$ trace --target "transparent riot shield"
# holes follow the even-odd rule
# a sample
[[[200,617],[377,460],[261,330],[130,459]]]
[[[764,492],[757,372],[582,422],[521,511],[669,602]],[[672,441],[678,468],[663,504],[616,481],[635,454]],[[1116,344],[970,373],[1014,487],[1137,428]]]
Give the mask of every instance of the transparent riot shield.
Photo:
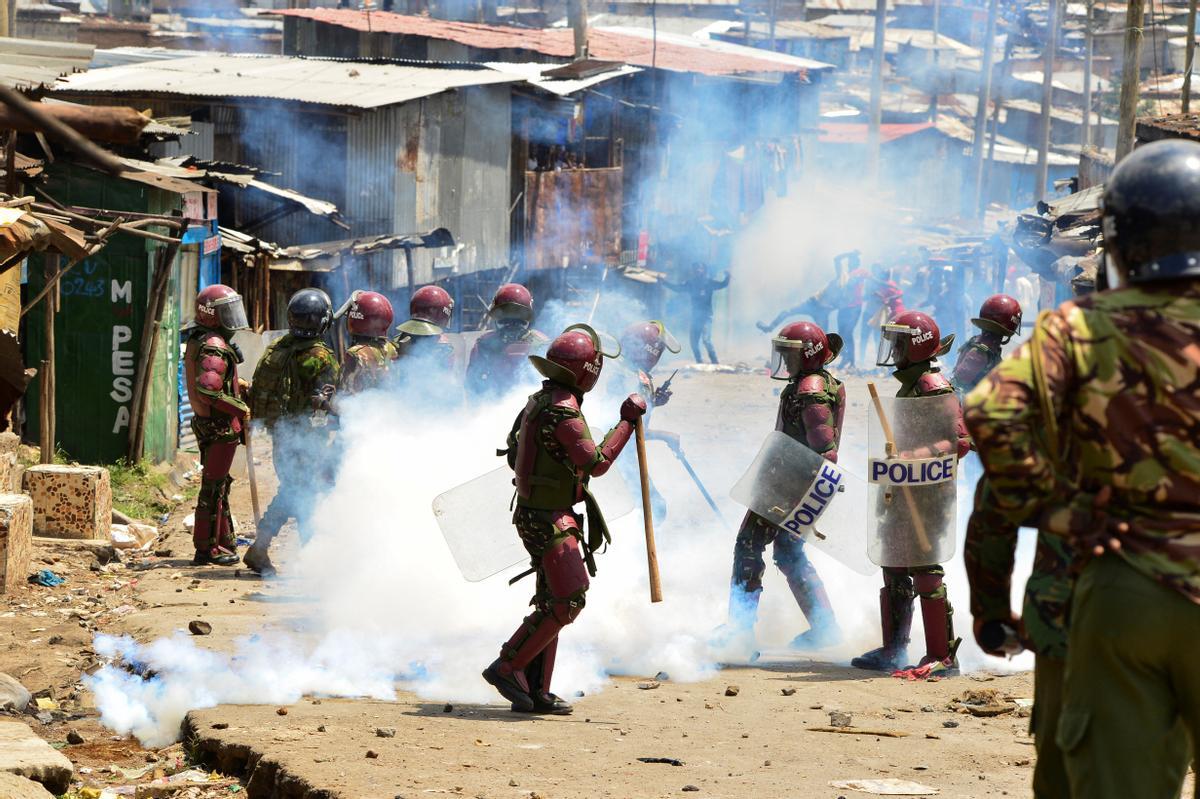
[[[529,556],[511,523],[514,492],[513,473],[506,465],[437,496],[432,503],[433,512],[457,566],[465,579],[471,582],[478,582],[529,560]],[[616,469],[590,482],[590,488],[609,523],[634,509],[633,495]],[[626,457],[635,454],[630,450],[621,456]]]
[[[870,561],[884,567],[916,567],[944,563],[952,558],[955,551],[958,401],[954,394],[917,398],[880,398],[870,405],[868,435],[868,473],[870,500],[865,507],[873,520],[874,536],[869,548]]]
[[[779,431],[774,431],[768,435],[753,464],[730,491],[732,498],[769,522],[791,533],[801,535],[806,541],[855,571],[868,576],[878,570],[866,556],[868,527],[861,511],[868,499],[866,484],[840,467],[825,459],[808,447]]]

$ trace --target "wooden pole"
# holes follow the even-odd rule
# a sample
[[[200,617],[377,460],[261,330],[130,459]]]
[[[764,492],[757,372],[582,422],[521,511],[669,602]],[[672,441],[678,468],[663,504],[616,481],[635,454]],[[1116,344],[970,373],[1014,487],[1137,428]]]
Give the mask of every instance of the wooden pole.
[[[648,468],[646,454],[644,426],[640,417],[635,426],[636,447],[638,459],[648,566],[651,600],[652,604],[663,601],[663,594],[657,556],[653,525],[652,507],[650,498]]]
[[[1190,112],[1191,75],[1194,63],[1196,24],[1197,0],[1190,0],[1187,19],[1187,35],[1185,69],[1182,91],[1182,112],[1186,114]]]
[[[1084,82],[1083,91],[1083,122],[1081,130],[1081,148],[1087,148],[1091,142],[1092,77],[1094,50],[1093,30],[1094,18],[1094,6],[1095,0],[1087,0],[1086,11],[1085,34]]]
[[[568,12],[569,22],[574,32],[574,56],[576,60],[582,60],[588,58],[588,0],[568,0]]]
[[[984,39],[980,84],[974,126],[972,156],[974,163],[974,201],[973,208],[978,217],[982,217],[986,204],[983,200],[983,186],[984,144],[986,136],[987,112],[991,97],[994,47],[997,21],[999,0],[990,0]]]
[[[60,120],[46,113],[39,103],[30,102],[19,92],[7,86],[0,85],[0,102],[7,106],[10,112],[45,133],[50,137],[72,148],[95,167],[111,175],[118,175],[129,170],[121,161],[79,134]]]
[[[10,130],[7,137],[7,144],[5,154],[6,184],[6,193],[11,197],[15,197],[18,193],[18,181],[15,166],[15,162],[17,135],[16,130]]]
[[[251,506],[257,533],[261,523],[261,517],[260,504],[256,474],[256,466],[254,460],[254,452],[251,422],[244,422],[245,426],[244,433],[244,441],[248,480],[251,498]]]
[[[1126,33],[1124,47],[1122,78],[1119,105],[1119,124],[1115,158],[1117,163],[1133,149],[1136,133],[1136,112],[1139,94],[1140,66],[1143,36],[1144,8],[1144,0],[1129,0],[1126,15]]]
[[[49,361],[43,358],[39,374],[39,423],[40,463],[45,464],[53,463],[54,450],[50,428],[50,414],[47,407],[52,403],[49,398],[51,390],[50,383]]]
[[[878,183],[880,175],[883,68],[885,53],[885,47],[887,0],[876,0],[874,27],[874,52],[872,66],[870,89],[870,110],[868,136],[868,152],[869,170],[872,181]]]
[[[43,307],[45,352],[42,365],[44,404],[43,409],[44,419],[42,423],[43,438],[41,455],[43,463],[52,463],[56,449],[56,345],[55,328],[59,293],[55,290],[49,296]],[[57,287],[57,274],[59,270],[59,255],[46,252],[44,259],[43,273],[46,282]]]
[[[171,244],[159,249],[159,257],[154,273],[138,353],[128,446],[127,459],[132,464],[141,460],[143,453],[147,403],[157,350],[158,334],[161,328],[174,261],[179,245]]]
[[[1059,0],[1049,0],[1049,7],[1047,23],[1047,38],[1043,54],[1043,77],[1037,169],[1034,200],[1040,200],[1045,196],[1048,186],[1048,160],[1051,136],[1053,107],[1053,87],[1052,83],[1058,34]]]

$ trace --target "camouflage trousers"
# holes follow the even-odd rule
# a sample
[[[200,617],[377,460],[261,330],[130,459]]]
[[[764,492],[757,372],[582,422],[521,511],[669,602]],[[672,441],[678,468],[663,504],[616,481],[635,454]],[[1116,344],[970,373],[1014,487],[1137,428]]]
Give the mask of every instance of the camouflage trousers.
[[[556,523],[554,519],[557,513],[526,508],[517,508],[513,517],[513,523],[530,558],[530,566],[536,578],[535,592],[529,604],[543,613],[548,613],[553,600],[543,566],[543,557],[556,543],[566,537],[574,536],[582,542],[583,517],[575,513]],[[572,601],[576,614],[584,609],[586,588]]]
[[[1057,730],[1057,742],[1063,752],[1072,796],[1089,799],[1173,799],[1179,795],[1191,756],[1200,760],[1200,639],[1200,607],[1175,591],[1142,574],[1117,555],[1108,554],[1089,563],[1076,582],[1071,615],[1061,718]]]
[[[752,625],[766,568],[764,556],[767,547],[773,545],[773,560],[785,577],[798,605],[813,628],[833,623],[832,610],[823,582],[807,556],[803,538],[774,525],[753,512],[747,512],[736,538],[731,583],[731,617],[742,625]]]

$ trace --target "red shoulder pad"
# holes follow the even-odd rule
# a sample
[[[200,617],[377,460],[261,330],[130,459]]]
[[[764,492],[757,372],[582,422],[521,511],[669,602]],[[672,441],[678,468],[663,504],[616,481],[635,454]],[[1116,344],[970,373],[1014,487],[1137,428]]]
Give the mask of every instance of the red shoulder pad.
[[[803,376],[797,382],[796,387],[798,395],[824,395],[827,391],[827,385],[824,376],[818,373],[811,373]]]
[[[926,372],[917,379],[916,386],[918,396],[924,396],[941,394],[952,392],[953,389],[948,379],[940,372]]]
[[[577,413],[580,412],[580,407],[579,402],[575,395],[567,389],[556,385],[550,390],[550,397],[551,405],[571,410]]]
[[[212,347],[224,350],[229,349],[229,346],[225,339],[220,335],[216,333],[212,333],[205,336],[202,341],[202,346]]]

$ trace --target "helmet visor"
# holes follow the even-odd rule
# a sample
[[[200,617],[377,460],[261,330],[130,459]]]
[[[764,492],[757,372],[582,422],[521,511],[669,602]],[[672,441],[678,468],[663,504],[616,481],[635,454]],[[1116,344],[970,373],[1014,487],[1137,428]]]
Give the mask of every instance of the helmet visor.
[[[789,379],[800,372],[801,351],[796,348],[774,346],[773,351],[770,377],[774,379],[785,380]]]
[[[655,320],[654,324],[658,326],[660,333],[661,340],[667,351],[677,355],[681,350],[681,345],[677,339],[667,330],[664,323]]]
[[[232,331],[248,329],[248,321],[242,299],[238,294],[230,297],[219,299],[213,303],[214,309],[218,317],[219,323],[223,329]]]
[[[908,326],[885,323],[881,328],[881,335],[876,362],[876,366],[896,366],[904,357],[911,334],[911,330]]]
[[[615,358],[620,355],[621,349],[619,341],[611,335],[599,332],[587,324],[577,323],[566,328],[563,333],[573,330],[579,330],[589,335],[595,347],[604,357]]]

